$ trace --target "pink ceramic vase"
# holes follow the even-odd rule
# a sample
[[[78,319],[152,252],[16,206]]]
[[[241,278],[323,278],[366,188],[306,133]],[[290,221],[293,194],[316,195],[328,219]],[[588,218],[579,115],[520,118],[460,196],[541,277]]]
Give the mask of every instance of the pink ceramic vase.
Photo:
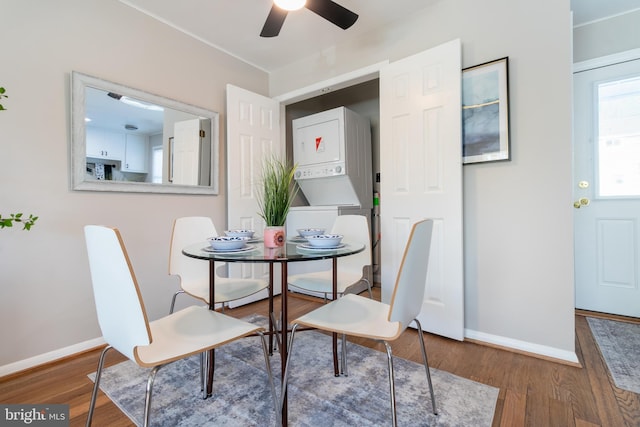
[[[285,230],[284,226],[269,226],[264,229],[263,238],[264,242],[264,246],[268,248],[276,248],[283,247],[286,241]]]

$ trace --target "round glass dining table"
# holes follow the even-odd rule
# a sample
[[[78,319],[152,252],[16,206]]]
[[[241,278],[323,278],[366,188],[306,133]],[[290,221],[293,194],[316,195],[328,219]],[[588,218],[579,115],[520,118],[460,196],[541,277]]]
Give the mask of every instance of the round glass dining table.
[[[209,261],[210,297],[210,309],[215,309],[214,295],[215,285],[215,262],[246,263],[269,263],[269,334],[273,336],[273,323],[271,315],[273,311],[273,266],[279,263],[281,267],[281,285],[282,293],[281,304],[282,326],[279,331],[281,335],[278,341],[281,359],[282,375],[284,375],[287,360],[288,326],[287,296],[288,282],[287,265],[292,262],[301,262],[328,259],[332,260],[333,299],[337,299],[337,262],[338,258],[355,254],[364,250],[364,244],[343,241],[339,247],[333,248],[319,248],[311,247],[304,242],[293,241],[289,240],[285,245],[279,248],[266,248],[262,241],[251,242],[243,249],[232,251],[216,251],[206,241],[189,245],[182,250],[183,254],[189,257]],[[213,363],[208,363],[207,376],[206,396],[211,396],[212,392],[213,372]],[[337,335],[333,333],[333,347],[334,375],[339,376],[337,352]],[[287,425],[287,401],[285,396],[282,411],[282,424]],[[211,350],[209,360],[213,360],[213,350]],[[272,351],[272,340],[270,339],[269,350]]]

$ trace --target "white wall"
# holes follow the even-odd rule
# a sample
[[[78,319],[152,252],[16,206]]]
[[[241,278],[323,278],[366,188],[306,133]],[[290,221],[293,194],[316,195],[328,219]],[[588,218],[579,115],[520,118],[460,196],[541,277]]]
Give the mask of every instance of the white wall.
[[[276,96],[388,59],[392,61],[456,38],[462,41],[463,68],[506,56],[510,57],[510,88],[511,162],[464,165],[465,305],[465,325],[467,337],[576,362],[574,351],[574,314],[571,122],[571,33],[569,0],[544,0],[533,2],[522,0],[438,1],[396,30],[371,34],[348,46],[338,46],[279,70],[270,76],[270,94]]]
[[[583,25],[575,28],[573,32],[574,37],[573,62],[579,62],[583,61],[630,50],[640,48],[640,10],[605,20]]]
[[[190,196],[129,193],[76,192],[70,190],[70,72],[75,70],[221,113],[220,158],[225,159],[225,84],[231,83],[259,93],[267,94],[268,81],[265,73],[190,38],[116,1],[58,0],[0,0],[2,18],[0,44],[0,86],[6,87],[8,98],[1,102],[8,110],[0,112],[0,213],[4,216],[12,212],[33,213],[41,217],[29,233],[16,228],[0,230],[0,375],[79,349],[101,335],[96,321],[82,228],[85,224],[96,223],[120,227],[129,251],[151,319],[167,313],[177,281],[167,275],[170,228],[174,217],[186,215],[210,215],[220,230],[226,225],[224,167],[220,175],[220,196]]]
[[[195,196],[74,192],[70,190],[69,159],[69,74],[73,69],[222,113],[220,158],[224,160],[224,86],[228,82],[259,93],[282,94],[386,59],[395,60],[455,38],[462,38],[464,67],[506,56],[510,56],[512,162],[465,166],[466,326],[468,335],[561,357],[574,350],[570,100],[571,49],[568,0],[541,0],[433,1],[433,6],[415,17],[401,29],[373,34],[358,43],[327,50],[273,74],[268,82],[265,74],[165,26],[116,1],[58,0],[0,0],[2,23],[0,81],[11,97],[2,103],[10,110],[0,113],[0,214],[19,211],[41,216],[32,232],[0,229],[0,376],[20,366],[71,350],[99,336],[91,292],[82,231],[83,224],[98,223],[118,226],[124,235],[152,319],[165,313],[176,282],[166,275],[170,226],[173,218],[183,215],[212,215],[218,228],[225,226],[225,181],[222,169],[219,196]]]

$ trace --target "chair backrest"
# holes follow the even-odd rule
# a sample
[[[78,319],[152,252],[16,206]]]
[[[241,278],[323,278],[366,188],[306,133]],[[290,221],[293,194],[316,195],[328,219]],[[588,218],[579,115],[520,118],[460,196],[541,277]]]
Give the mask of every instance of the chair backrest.
[[[364,244],[365,248],[362,252],[347,257],[343,257],[338,260],[340,269],[347,269],[361,271],[364,266],[368,266],[372,264],[371,245],[371,230],[367,218],[362,215],[338,215],[335,220],[331,232],[333,234],[340,234],[344,236],[343,240],[353,242]]]
[[[417,317],[421,310],[424,296],[428,267],[433,225],[433,220],[422,220],[413,225],[398,272],[395,286],[391,300],[391,306],[388,319],[393,322],[399,321],[403,330]]]
[[[184,283],[209,277],[209,264],[196,259],[185,256],[182,252],[183,248],[189,245],[200,242],[204,242],[207,238],[217,236],[217,232],[212,220],[208,217],[199,217],[194,216],[177,218],[174,222],[170,246],[169,267],[169,274],[179,276]]]
[[[135,360],[134,351],[137,346],[148,345],[151,341],[151,334],[146,313],[139,289],[128,255],[118,230],[104,226],[86,225],[84,230],[95,302],[99,324],[105,341],[115,349],[129,358]]]

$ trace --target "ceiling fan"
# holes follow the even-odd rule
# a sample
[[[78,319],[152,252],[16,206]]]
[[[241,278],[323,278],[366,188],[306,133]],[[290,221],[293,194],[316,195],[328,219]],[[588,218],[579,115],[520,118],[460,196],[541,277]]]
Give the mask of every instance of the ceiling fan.
[[[298,2],[297,8],[305,7],[339,27],[346,30],[354,24],[358,18],[358,15],[331,0],[306,0],[306,5],[304,0]],[[289,10],[295,10],[295,8],[286,9],[278,5],[281,1],[275,0],[260,34],[261,37],[274,37],[278,35],[282,27]]]

